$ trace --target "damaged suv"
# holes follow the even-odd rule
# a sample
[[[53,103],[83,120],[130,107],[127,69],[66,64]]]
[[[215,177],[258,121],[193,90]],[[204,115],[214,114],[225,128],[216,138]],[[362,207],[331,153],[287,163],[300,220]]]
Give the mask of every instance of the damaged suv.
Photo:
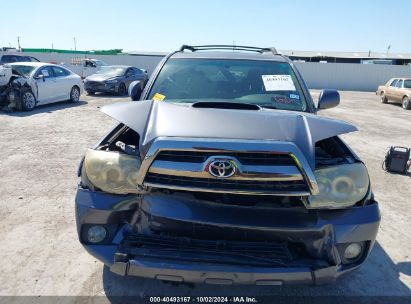
[[[334,90],[322,90],[317,109],[301,76],[289,58],[276,53],[275,49],[223,46],[183,46],[180,50],[166,56],[158,66],[146,86],[136,81],[129,90],[132,99],[140,101],[111,104],[101,109],[120,123],[92,148],[88,149],[79,167],[80,181],[76,197],[76,216],[79,239],[89,253],[106,264],[112,272],[122,275],[147,277],[167,281],[216,284],[246,284],[267,285],[328,283],[363,264],[375,242],[380,220],[378,204],[374,199],[366,167],[358,157],[338,136],[357,129],[346,122],[316,116],[316,111],[339,105],[339,93]]]

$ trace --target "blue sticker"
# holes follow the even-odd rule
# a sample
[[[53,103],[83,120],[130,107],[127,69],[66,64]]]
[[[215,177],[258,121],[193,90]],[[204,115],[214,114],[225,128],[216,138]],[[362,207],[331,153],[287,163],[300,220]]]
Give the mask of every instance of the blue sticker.
[[[300,96],[296,94],[291,94],[289,95],[291,99],[295,99],[299,100],[300,98]]]

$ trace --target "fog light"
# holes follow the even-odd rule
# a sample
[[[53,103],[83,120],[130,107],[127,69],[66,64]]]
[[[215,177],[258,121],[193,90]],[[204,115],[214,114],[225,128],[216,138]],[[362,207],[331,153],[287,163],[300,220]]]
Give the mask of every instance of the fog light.
[[[90,227],[87,233],[87,240],[91,243],[98,243],[104,240],[107,234],[107,232],[105,228],[101,226],[93,226],[91,227]]]
[[[15,99],[15,95],[13,91],[11,91],[8,96],[8,98],[9,102],[13,102]]]
[[[347,260],[353,260],[359,257],[362,251],[362,246],[358,243],[351,243],[351,244],[347,246],[344,252],[344,258]]]

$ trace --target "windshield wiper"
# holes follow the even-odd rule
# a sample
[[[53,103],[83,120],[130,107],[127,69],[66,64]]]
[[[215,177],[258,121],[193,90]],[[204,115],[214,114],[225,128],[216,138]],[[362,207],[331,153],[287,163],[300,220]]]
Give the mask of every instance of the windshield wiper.
[[[277,107],[272,105],[261,105],[261,107],[271,109],[277,109]]]

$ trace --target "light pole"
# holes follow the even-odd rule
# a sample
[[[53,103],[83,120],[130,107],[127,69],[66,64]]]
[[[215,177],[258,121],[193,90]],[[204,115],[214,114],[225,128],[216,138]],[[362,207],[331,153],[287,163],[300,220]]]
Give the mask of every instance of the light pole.
[[[74,45],[74,49],[76,52],[76,39],[77,38],[73,37]]]
[[[386,53],[386,58],[388,58],[388,53],[391,47],[391,45],[388,45]]]

